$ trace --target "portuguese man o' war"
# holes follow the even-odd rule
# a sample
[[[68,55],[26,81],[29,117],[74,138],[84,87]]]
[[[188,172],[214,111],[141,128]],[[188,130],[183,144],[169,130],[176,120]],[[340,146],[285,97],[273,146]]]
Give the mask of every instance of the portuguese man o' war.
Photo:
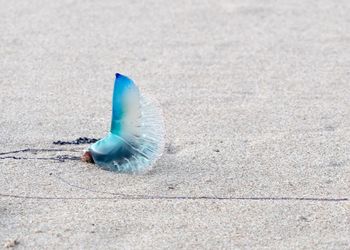
[[[107,136],[91,145],[89,149],[82,158],[82,161],[93,162],[103,169],[113,171],[125,173],[136,173],[143,172],[151,168],[157,159],[161,156],[164,146],[164,137],[165,133],[163,120],[160,108],[153,102],[141,94],[138,88],[131,79],[123,75],[117,73],[115,79],[112,104],[112,116],[111,129]]]

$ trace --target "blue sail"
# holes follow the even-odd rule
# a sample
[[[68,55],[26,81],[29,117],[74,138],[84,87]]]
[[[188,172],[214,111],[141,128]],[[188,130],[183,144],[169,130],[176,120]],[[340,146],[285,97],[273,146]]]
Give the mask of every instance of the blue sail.
[[[164,145],[164,127],[160,108],[152,102],[141,95],[139,89],[130,78],[117,73],[115,79],[112,103],[112,116],[111,129],[107,136],[91,145],[89,150],[95,163],[102,168],[108,170],[127,173],[133,173],[142,172],[150,168],[162,153]]]

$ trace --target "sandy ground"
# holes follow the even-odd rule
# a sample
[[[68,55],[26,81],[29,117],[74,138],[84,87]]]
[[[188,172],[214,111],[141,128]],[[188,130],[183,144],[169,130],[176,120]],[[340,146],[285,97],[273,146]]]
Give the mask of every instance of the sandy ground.
[[[9,246],[16,239],[18,249],[256,249],[313,249],[350,249],[350,87],[350,2],[346,0],[284,1],[194,1],[10,1],[0,0],[0,244]],[[163,109],[167,130],[166,151],[150,173],[140,176],[122,175],[105,171],[74,160],[87,145],[53,145],[56,140],[73,140],[79,137],[101,138],[109,129],[111,109],[111,96],[115,72],[120,72],[133,78],[143,91],[149,93],[158,100]],[[28,151],[5,154],[5,152],[29,149]],[[70,158],[62,162],[56,160],[64,156]]]

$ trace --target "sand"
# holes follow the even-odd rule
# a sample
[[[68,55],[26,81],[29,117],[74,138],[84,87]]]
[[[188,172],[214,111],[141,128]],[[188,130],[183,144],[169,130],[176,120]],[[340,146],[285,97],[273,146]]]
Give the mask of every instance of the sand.
[[[346,0],[284,1],[187,1],[40,1],[0,1],[0,245],[22,249],[290,249],[348,249],[350,245],[350,115],[349,111],[350,89],[350,2]],[[131,76],[143,91],[157,99],[163,110],[167,133],[165,152],[152,171],[145,175],[123,175],[105,171],[75,160],[88,145],[54,145],[53,140],[72,141],[79,137],[100,138],[106,134],[110,124],[112,87],[116,71]]]

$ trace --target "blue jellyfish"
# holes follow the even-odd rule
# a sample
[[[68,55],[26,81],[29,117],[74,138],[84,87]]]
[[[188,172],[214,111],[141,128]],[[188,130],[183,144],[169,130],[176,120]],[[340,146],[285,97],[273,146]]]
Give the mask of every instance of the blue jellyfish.
[[[159,106],[149,99],[141,95],[138,88],[131,79],[123,75],[117,73],[115,79],[113,96],[111,129],[107,136],[91,145],[87,153],[91,161],[95,163],[100,167],[107,170],[125,173],[136,173],[143,172],[151,168],[157,159],[161,156],[164,146],[164,137],[165,133],[163,120]]]

